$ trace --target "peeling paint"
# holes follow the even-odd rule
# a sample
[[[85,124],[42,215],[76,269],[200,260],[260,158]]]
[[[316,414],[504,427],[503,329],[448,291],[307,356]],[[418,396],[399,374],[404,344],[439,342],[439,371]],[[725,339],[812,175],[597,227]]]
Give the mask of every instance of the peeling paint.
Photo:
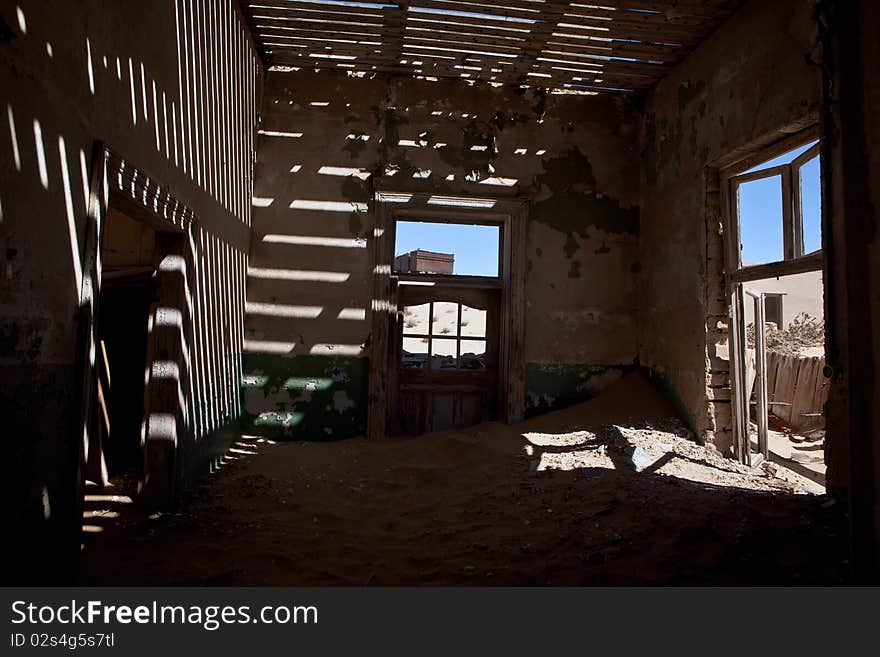
[[[585,401],[596,395],[625,374],[635,369],[636,365],[601,365],[583,364],[537,363],[526,363],[526,416],[537,415]]]
[[[571,147],[565,154],[543,161],[544,173],[536,176],[535,183],[540,192],[538,199],[532,204],[530,219],[546,224],[569,235],[565,248],[566,257],[572,258],[579,247],[573,236],[587,237],[587,230],[590,226],[609,234],[637,234],[639,226],[639,211],[637,207],[624,207],[617,201],[597,192],[595,179],[591,163],[578,147]]]
[[[291,357],[280,357],[258,354],[247,354],[244,359],[242,427],[271,437],[284,439],[321,440],[347,438],[362,434],[365,427],[368,360],[360,358],[336,358],[312,355]]]

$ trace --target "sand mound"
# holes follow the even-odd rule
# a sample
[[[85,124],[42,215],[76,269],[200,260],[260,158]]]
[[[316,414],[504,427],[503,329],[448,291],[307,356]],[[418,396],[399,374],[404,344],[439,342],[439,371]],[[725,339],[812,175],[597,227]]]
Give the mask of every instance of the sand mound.
[[[642,372],[636,371],[623,377],[593,399],[564,409],[546,414],[523,422],[523,428],[544,430],[555,429],[569,429],[575,427],[591,427],[634,420],[642,421],[675,417],[675,412],[669,403],[656,389]]]

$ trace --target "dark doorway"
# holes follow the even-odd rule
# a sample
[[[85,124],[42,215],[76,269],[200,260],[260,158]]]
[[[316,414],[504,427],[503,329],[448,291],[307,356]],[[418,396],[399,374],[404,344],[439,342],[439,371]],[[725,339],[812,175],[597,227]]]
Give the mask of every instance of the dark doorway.
[[[141,435],[143,418],[145,370],[147,360],[148,324],[155,291],[154,276],[157,260],[157,232],[146,222],[135,220],[111,206],[108,211],[101,251],[102,279],[95,364],[98,372],[98,423],[96,440],[92,441],[87,458],[87,479],[102,486],[121,478],[137,478],[143,470],[143,461]]]
[[[124,274],[104,279],[99,324],[99,389],[106,408],[107,417],[101,417],[103,451],[109,476],[142,469],[141,438],[144,392],[144,371],[146,360],[148,319],[153,293],[152,274]]]

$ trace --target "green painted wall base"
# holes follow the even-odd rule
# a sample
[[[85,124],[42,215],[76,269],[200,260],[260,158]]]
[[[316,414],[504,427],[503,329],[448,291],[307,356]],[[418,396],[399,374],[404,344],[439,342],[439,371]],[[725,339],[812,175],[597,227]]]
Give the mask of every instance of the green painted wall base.
[[[276,439],[321,441],[348,438],[363,434],[366,426],[368,358],[339,358],[309,355],[288,357],[259,354],[247,354],[244,359],[244,372],[242,380],[243,411],[241,421],[242,431]]]
[[[636,365],[609,365],[542,363],[526,363],[526,417],[530,417],[576,404],[590,399],[625,374],[635,369]]]

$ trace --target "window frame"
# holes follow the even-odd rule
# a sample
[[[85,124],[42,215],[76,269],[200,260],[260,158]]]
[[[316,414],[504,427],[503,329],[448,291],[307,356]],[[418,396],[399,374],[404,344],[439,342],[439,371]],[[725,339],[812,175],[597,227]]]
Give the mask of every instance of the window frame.
[[[804,165],[821,153],[822,141],[818,126],[814,126],[783,139],[769,146],[756,150],[734,163],[719,169],[723,229],[725,236],[734,236],[734,240],[725,238],[725,269],[729,282],[745,282],[821,269],[824,261],[824,234],[822,238],[823,248],[805,255],[803,244],[802,200],[798,174]],[[782,175],[783,235],[784,259],[777,261],[746,266],[742,266],[740,222],[737,199],[738,188],[742,183]],[[755,167],[813,141],[817,142],[789,163],[749,172]]]
[[[462,335],[462,320],[465,304],[459,301],[445,302],[430,300],[425,302],[428,306],[428,333],[407,332],[405,325],[400,336],[404,339],[410,338],[427,339],[427,370],[462,372],[463,371],[474,371],[461,367],[461,341],[483,342],[485,355],[488,349],[488,335],[485,327],[482,335],[478,336]],[[434,333],[434,307],[436,303],[452,303],[457,306],[456,329],[455,334]],[[440,340],[451,340],[456,342],[455,368],[434,368],[432,348],[435,339]],[[474,308],[478,310],[487,311],[479,308]]]
[[[508,226],[507,217],[502,215],[484,214],[480,216],[460,216],[453,210],[448,215],[436,214],[434,210],[426,212],[407,212],[395,213],[391,222],[389,239],[394,253],[391,265],[391,275],[400,281],[427,282],[449,282],[458,285],[469,285],[500,288],[507,265],[505,261],[505,231]],[[498,272],[496,276],[483,276],[456,274],[404,273],[394,270],[394,260],[397,256],[396,247],[397,224],[401,222],[410,223],[450,224],[462,225],[491,226],[499,229],[497,249]]]
[[[827,238],[823,231],[821,238],[822,248],[808,254],[803,254],[802,205],[799,180],[797,185],[793,185],[793,173],[797,172],[816,155],[821,155],[823,143],[818,125],[784,138],[767,147],[756,149],[733,164],[718,169],[720,185],[726,290],[729,317],[728,334],[731,399],[735,452],[740,462],[753,466],[757,464],[752,458],[749,433],[750,395],[746,382],[745,341],[745,296],[755,296],[746,286],[749,282],[825,269],[824,245]],[[783,216],[784,260],[742,267],[739,213],[737,201],[738,186],[745,181],[779,175],[779,170],[783,170]],[[790,163],[747,173],[751,169],[813,141],[817,142]],[[758,404],[766,408],[766,390],[763,390]],[[758,305],[761,317],[766,310],[763,302]],[[762,438],[759,426],[759,445]]]
[[[438,196],[428,192],[376,191],[372,250],[373,292],[371,320],[367,434],[370,438],[385,436],[389,403],[392,396],[390,349],[391,317],[396,314],[398,286],[405,283],[418,284],[444,283],[463,288],[488,288],[500,290],[500,323],[498,353],[499,416],[502,421],[515,422],[523,419],[525,411],[525,286],[527,263],[526,251],[529,198],[518,196]],[[396,240],[396,223],[397,219],[432,221],[439,220],[473,224],[492,223],[501,226],[500,278],[491,278],[451,275],[393,274],[392,270]]]

